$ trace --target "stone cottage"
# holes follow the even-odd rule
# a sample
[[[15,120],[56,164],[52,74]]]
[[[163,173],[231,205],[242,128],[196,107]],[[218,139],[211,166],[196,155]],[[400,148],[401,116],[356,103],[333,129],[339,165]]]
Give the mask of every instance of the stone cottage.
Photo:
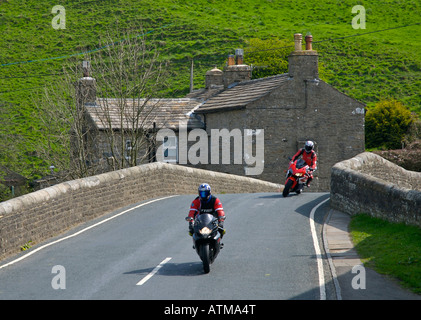
[[[226,67],[222,70],[215,68],[206,73],[205,88],[192,92],[183,99],[163,99],[164,107],[158,110],[154,117],[162,117],[166,121],[154,121],[161,124],[155,130],[168,130],[159,136],[153,147],[159,161],[168,161],[210,170],[248,176],[283,184],[290,157],[303,147],[306,140],[313,140],[318,157],[317,171],[310,191],[328,191],[330,183],[330,169],[336,163],[354,156],[364,151],[364,111],[365,105],[342,93],[319,78],[318,69],[318,52],[312,49],[311,36],[306,37],[306,49],[302,50],[302,34],[295,34],[295,50],[290,54],[288,73],[255,80],[251,79],[252,68],[244,63],[242,50],[236,50],[235,55],[229,55]],[[87,108],[88,114],[97,127],[101,128],[97,97]],[[171,138],[171,146],[161,144]],[[148,161],[155,161],[154,157]]]
[[[248,129],[255,139],[260,135],[264,135],[264,170],[254,177],[269,181],[283,184],[290,157],[294,155],[298,149],[303,147],[306,140],[314,141],[318,159],[317,169],[311,191],[328,191],[330,183],[330,169],[335,163],[352,157],[364,151],[364,109],[365,105],[342,93],[319,78],[318,69],[318,52],[312,49],[312,36],[306,36],[306,50],[302,50],[302,34],[295,34],[295,51],[290,54],[288,73],[260,79],[251,80],[251,68],[242,63],[241,51],[234,57],[230,57],[224,70],[212,69],[206,76],[206,90],[221,89],[218,93],[205,100],[194,112],[202,115],[209,135],[213,129],[228,129],[231,133],[235,129]],[[249,155],[245,151],[243,155],[244,160],[243,165],[229,164],[208,164],[202,167],[211,170],[227,172],[242,175],[247,174],[248,166],[244,163]],[[236,151],[231,147],[232,160]],[[255,151],[260,146],[255,144]]]

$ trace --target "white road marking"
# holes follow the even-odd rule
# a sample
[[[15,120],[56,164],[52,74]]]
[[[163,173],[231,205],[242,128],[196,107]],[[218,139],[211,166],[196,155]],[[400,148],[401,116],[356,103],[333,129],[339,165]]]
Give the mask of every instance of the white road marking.
[[[173,259],[170,257],[168,257],[165,259],[157,266],[146,276],[140,281],[135,285],[137,285],[141,286],[142,285],[147,281],[154,275],[155,275],[158,270],[165,264],[170,260]]]
[[[43,249],[47,247],[65,240],[76,236],[86,231],[104,223],[124,214],[128,212],[141,207],[157,201],[166,199],[176,196],[174,195],[170,196],[169,196],[152,200],[138,205],[132,208],[128,209],[113,216],[103,220],[93,225],[83,229],[75,233],[52,242],[44,245],[29,252],[25,255],[10,262],[1,266],[0,265],[0,269],[4,268],[22,260]]]
[[[316,254],[317,261],[318,267],[319,280],[320,296],[320,300],[326,300],[325,282],[323,266],[323,260],[321,255],[321,251],[319,245],[316,231],[315,227],[314,218],[315,211],[323,204],[329,200],[331,198],[328,198],[320,203],[311,210],[310,217],[309,216],[310,221],[310,225],[313,241],[314,246]]]

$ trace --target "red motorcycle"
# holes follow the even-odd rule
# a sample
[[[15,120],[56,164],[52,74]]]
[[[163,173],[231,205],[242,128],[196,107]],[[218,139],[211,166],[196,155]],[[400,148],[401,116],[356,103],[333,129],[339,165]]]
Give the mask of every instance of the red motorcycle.
[[[309,167],[304,160],[300,158],[294,161],[293,162],[290,157],[289,169],[286,172],[286,179],[283,194],[284,197],[287,197],[290,192],[295,192],[300,195],[310,175],[309,171]]]

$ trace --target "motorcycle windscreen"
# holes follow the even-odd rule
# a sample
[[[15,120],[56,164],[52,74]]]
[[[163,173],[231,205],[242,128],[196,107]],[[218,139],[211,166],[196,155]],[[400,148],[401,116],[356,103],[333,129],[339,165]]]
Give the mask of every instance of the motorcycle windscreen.
[[[197,226],[203,227],[207,226],[212,223],[214,219],[215,219],[213,215],[209,214],[200,214],[198,217],[196,222]]]
[[[296,164],[296,168],[299,169],[300,169],[306,166],[307,165],[305,161],[304,160],[300,158],[300,159],[297,160]]]

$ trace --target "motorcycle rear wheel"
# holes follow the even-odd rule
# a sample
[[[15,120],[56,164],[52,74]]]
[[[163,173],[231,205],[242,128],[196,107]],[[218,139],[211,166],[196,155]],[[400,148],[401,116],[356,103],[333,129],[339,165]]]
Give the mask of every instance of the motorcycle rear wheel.
[[[287,197],[290,192],[290,190],[293,184],[293,181],[292,180],[288,180],[284,187],[283,193],[283,197]]]
[[[203,264],[204,273],[209,273],[210,269],[210,260],[209,249],[209,245],[210,244],[206,243],[202,245],[200,251],[201,249],[201,257]]]

